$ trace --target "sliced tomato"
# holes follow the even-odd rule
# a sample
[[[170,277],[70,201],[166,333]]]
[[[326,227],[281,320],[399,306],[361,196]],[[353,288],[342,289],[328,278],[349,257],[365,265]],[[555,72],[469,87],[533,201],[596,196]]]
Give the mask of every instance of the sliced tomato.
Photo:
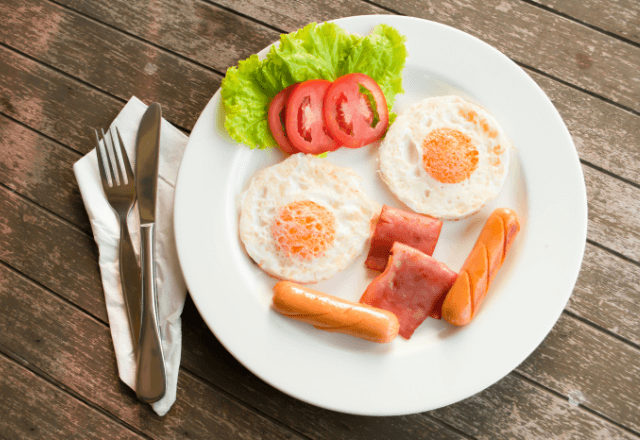
[[[285,129],[287,137],[293,147],[304,153],[317,154],[337,149],[340,145],[329,135],[324,121],[322,108],[325,94],[332,82],[324,80],[309,80],[297,85],[290,93],[286,103],[286,110]]]
[[[291,145],[286,135],[284,123],[286,119],[286,112],[285,103],[291,91],[298,84],[294,84],[281,91],[274,97],[269,106],[268,115],[268,121],[270,130],[274,138],[283,152],[290,154],[294,154],[299,152],[296,148]]]
[[[376,82],[370,77],[361,73],[353,73],[341,77],[334,81],[326,93],[324,103],[324,118],[330,134],[338,143],[350,148],[358,148],[380,139],[388,127],[389,115],[385,96]]]

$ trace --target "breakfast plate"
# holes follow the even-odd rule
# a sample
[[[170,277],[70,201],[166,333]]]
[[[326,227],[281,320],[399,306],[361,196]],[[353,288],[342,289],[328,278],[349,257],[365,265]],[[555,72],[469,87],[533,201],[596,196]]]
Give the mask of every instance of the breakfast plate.
[[[453,327],[443,320],[426,319],[409,341],[399,337],[389,344],[376,344],[340,334],[319,331],[307,324],[285,318],[271,309],[272,286],[278,281],[265,274],[247,255],[238,235],[239,197],[256,171],[285,159],[279,149],[252,150],[231,140],[225,129],[219,90],[205,108],[193,130],[180,167],[175,196],[175,236],[180,262],[191,297],[203,318],[220,342],[248,369],[268,383],[293,397],[330,410],[363,415],[401,415],[431,410],[460,401],[488,387],[509,373],[539,345],[558,319],[571,294],[579,272],[586,240],[587,218],[586,190],[578,156],[568,131],[550,100],[524,71],[499,51],[466,33],[444,25],[415,18],[395,16],[357,16],[334,21],[348,31],[365,35],[378,23],[390,24],[407,37],[408,58],[404,72],[404,94],[397,97],[394,109],[399,115],[415,102],[431,96],[458,95],[485,108],[498,120],[513,145],[508,177],[500,194],[477,214],[461,221],[445,221],[434,256],[455,271],[460,269],[488,215],[497,207],[509,207],[519,214],[522,228],[474,321],[463,327]],[[376,174],[377,144],[354,150],[342,148],[325,158],[334,164],[351,168],[361,177],[366,194],[378,203],[404,207],[387,189]],[[365,251],[350,267],[312,288],[356,302],[377,273],[364,268]]]

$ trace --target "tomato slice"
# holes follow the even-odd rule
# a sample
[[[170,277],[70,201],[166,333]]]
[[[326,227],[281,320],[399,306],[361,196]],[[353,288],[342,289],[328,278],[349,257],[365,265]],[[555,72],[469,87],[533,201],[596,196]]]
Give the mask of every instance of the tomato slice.
[[[292,146],[287,137],[285,131],[284,122],[286,119],[286,112],[285,103],[291,91],[297,84],[294,84],[281,91],[274,97],[269,106],[268,115],[268,121],[270,130],[280,149],[284,152],[290,154],[294,154],[299,152],[296,148]]]
[[[385,96],[376,82],[370,77],[361,73],[353,73],[338,78],[327,91],[324,100],[324,118],[330,134],[338,143],[350,148],[358,148],[373,142],[382,137],[388,127],[389,115]]]
[[[293,147],[304,153],[317,154],[337,149],[340,145],[329,135],[324,121],[322,108],[325,94],[332,82],[324,80],[309,80],[297,85],[291,92],[286,102],[286,110],[285,129],[287,137]]]

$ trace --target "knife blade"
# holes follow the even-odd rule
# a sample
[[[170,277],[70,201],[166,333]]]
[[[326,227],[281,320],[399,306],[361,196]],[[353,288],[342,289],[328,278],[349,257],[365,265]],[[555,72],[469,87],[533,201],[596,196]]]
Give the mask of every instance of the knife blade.
[[[136,166],[136,187],[140,215],[141,241],[140,261],[142,284],[142,303],[140,333],[137,356],[136,393],[140,400],[146,402],[155,402],[164,396],[166,389],[166,372],[160,332],[158,324],[157,294],[155,279],[155,216],[162,112],[159,104],[155,103],[149,106],[142,118],[137,135],[136,147],[137,151]]]

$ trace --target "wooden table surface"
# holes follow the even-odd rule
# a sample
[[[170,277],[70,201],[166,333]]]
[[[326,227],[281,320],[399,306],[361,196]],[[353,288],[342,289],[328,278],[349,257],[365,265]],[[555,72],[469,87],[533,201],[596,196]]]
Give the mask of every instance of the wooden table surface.
[[[0,0],[0,438],[195,439],[640,439],[640,103],[640,3],[627,0],[500,0],[472,1],[310,0],[291,2],[283,0]],[[183,348],[176,403],[165,418],[159,417],[119,380],[99,274],[97,250],[71,165],[92,149],[91,128],[107,127],[130,97],[163,104],[165,117],[188,134],[228,68],[276,40],[280,33],[292,31],[310,22],[364,14],[400,14],[420,17],[454,26],[491,44],[519,64],[545,91],[568,125],[580,157],[588,192],[589,228],[583,267],[568,305],[550,334],[528,359],[495,385],[461,402],[433,411],[401,417],[363,417],[332,412],[297,401],[261,381],[237,362],[206,327],[189,298],[183,316]]]

